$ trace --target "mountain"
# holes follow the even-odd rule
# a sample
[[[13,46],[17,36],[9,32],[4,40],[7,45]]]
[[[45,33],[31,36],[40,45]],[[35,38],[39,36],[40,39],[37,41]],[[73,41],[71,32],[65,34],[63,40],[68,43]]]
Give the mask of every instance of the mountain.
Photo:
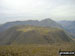
[[[0,25],[1,27],[1,23]]]
[[[28,25],[37,26],[46,27],[50,27],[61,28],[61,25],[54,21],[48,18],[40,21],[36,20],[21,21],[8,22],[0,26],[0,32],[4,31],[9,28],[17,25]]]
[[[75,37],[75,21],[62,21],[58,22],[63,26],[63,28],[69,32],[72,36],[74,39]]]
[[[23,26],[25,25],[21,26],[23,25],[19,26],[12,27],[9,29],[1,33],[0,34],[0,45],[2,45],[9,44],[7,45],[14,44],[47,44],[58,43],[62,43],[73,42],[73,41],[69,35],[68,36],[67,32],[64,31],[64,30],[56,28],[46,27],[32,26]]]

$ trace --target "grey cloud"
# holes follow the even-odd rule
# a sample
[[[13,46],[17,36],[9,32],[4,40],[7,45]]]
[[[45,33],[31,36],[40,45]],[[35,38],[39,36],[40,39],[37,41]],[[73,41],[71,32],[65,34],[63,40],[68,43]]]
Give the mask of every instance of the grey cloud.
[[[4,1],[6,0],[3,0],[3,3],[2,0],[0,0],[0,20],[4,20],[3,19],[7,21],[10,21],[12,17],[13,18],[17,18],[14,20],[24,20],[36,18],[36,19],[41,20],[43,18],[50,17],[55,20],[64,20],[66,17],[66,20],[74,20],[75,16],[75,0],[35,0],[37,1],[33,0],[31,2],[31,4],[27,3],[29,4],[26,4],[22,5],[24,4],[20,5],[21,4],[16,5],[16,2],[14,5],[15,0],[11,3],[13,4],[10,3],[9,4],[5,2]],[[21,2],[25,1],[24,2],[27,0],[16,0],[17,1],[23,1]],[[22,18],[24,19],[19,19]],[[9,2],[9,0],[7,1]],[[13,6],[11,6],[12,4]],[[7,4],[4,4],[5,3]],[[25,19],[26,18],[28,19]]]

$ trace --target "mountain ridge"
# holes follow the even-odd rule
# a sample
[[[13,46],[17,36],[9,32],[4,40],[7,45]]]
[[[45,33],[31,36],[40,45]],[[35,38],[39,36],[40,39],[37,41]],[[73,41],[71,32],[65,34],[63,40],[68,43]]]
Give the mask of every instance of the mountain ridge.
[[[75,21],[59,21],[59,22],[65,30],[71,34],[74,39],[75,37]]]
[[[0,26],[0,32],[1,32],[11,27],[18,25],[29,25],[36,26],[49,27],[62,28],[62,26],[56,22],[48,18],[40,21],[36,20],[33,20],[21,21],[9,22],[4,24]]]

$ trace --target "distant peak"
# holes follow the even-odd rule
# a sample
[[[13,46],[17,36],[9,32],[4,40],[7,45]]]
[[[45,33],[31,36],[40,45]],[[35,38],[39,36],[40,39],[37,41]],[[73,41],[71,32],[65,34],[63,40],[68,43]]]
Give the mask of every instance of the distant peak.
[[[43,20],[52,20],[50,18],[46,18]]]
[[[41,21],[47,22],[51,22],[50,21],[54,22],[52,19],[48,18],[45,19]]]

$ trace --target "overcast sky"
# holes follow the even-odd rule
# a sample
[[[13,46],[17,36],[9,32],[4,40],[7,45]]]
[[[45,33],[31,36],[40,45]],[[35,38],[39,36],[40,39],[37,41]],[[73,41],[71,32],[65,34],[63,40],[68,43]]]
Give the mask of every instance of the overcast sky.
[[[27,20],[31,19],[36,20],[41,20],[46,18],[50,18],[54,20],[75,20],[75,0],[0,0],[0,23],[3,23],[8,21],[23,20]]]

